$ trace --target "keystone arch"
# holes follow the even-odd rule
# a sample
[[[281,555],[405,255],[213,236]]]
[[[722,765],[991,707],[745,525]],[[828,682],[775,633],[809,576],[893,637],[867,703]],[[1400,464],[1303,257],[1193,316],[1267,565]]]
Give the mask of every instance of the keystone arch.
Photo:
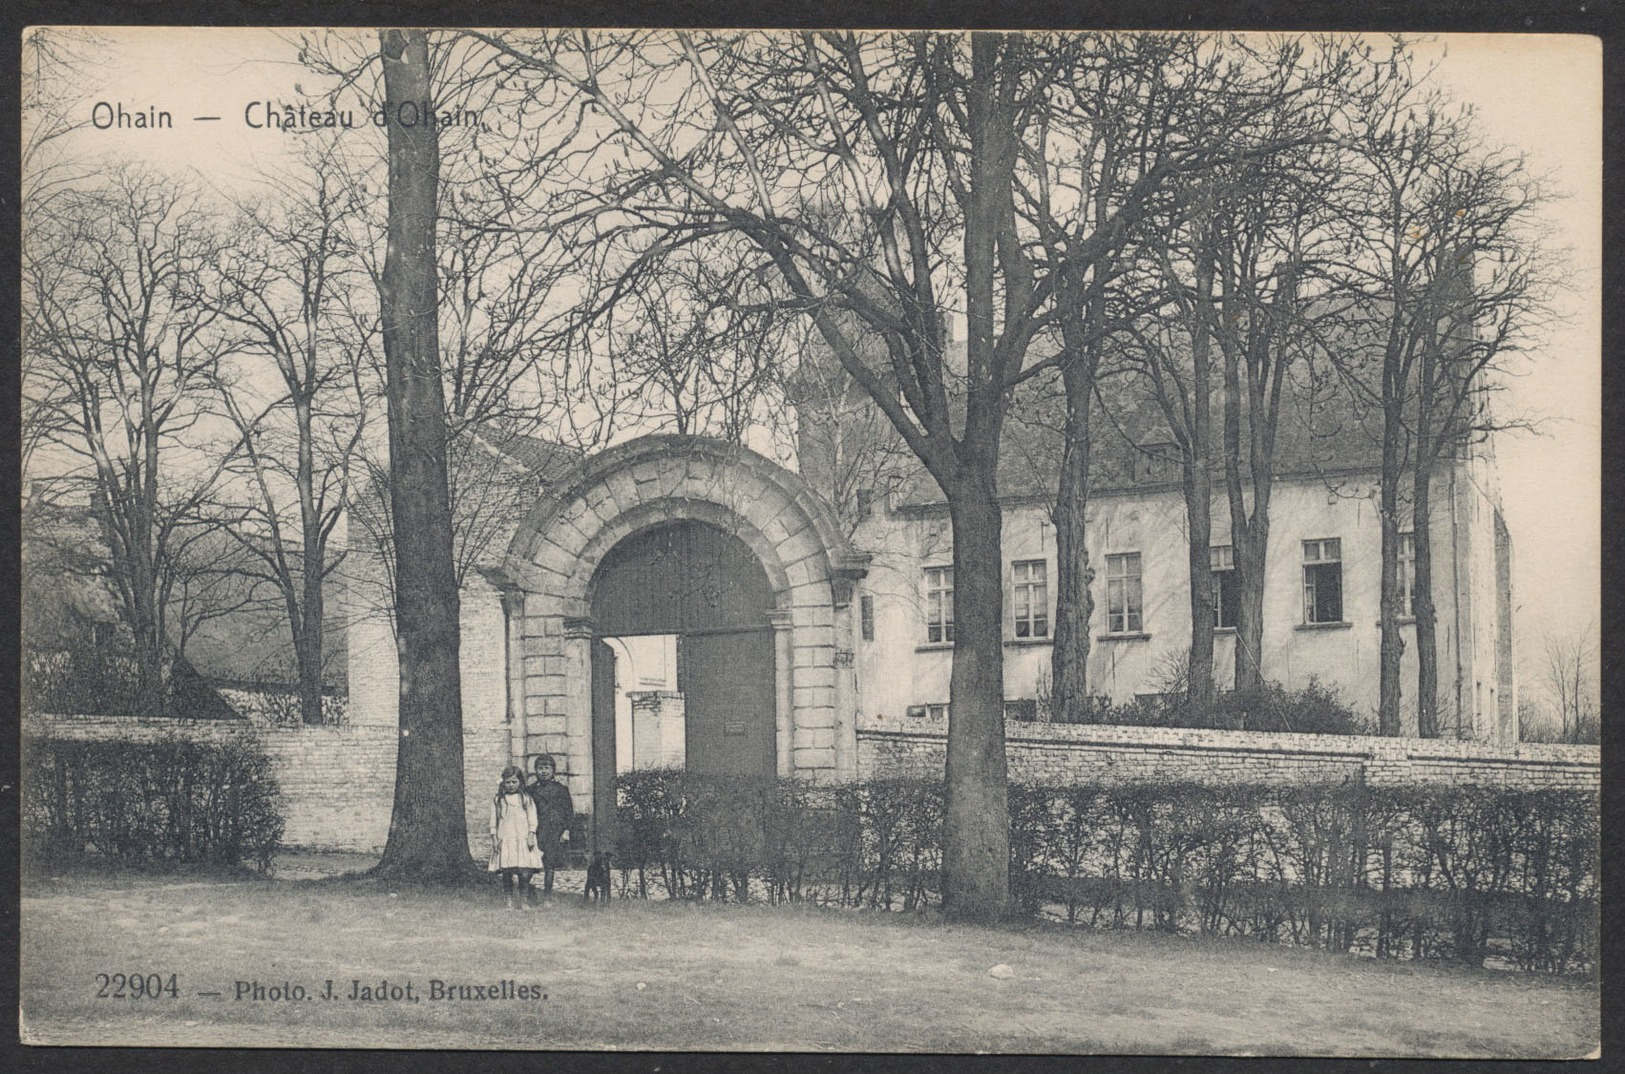
[[[740,539],[761,564],[772,590],[776,688],[774,731],[777,774],[824,780],[856,777],[856,693],[853,669],[852,583],[864,575],[869,558],[852,550],[831,507],[798,475],[747,448],[708,438],[657,434],[621,444],[579,462],[539,499],[517,526],[504,562],[510,717],[516,761],[551,752],[579,805],[594,801],[592,753],[591,651],[596,632],[591,616],[595,573],[607,554],[623,540],[657,525],[680,521],[704,522]]]

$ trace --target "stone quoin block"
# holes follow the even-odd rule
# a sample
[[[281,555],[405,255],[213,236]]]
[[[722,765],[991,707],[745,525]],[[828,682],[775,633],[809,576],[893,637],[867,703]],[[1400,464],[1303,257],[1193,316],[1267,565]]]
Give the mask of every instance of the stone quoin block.
[[[814,747],[796,748],[792,750],[792,764],[798,775],[816,778],[820,772],[827,771],[832,772],[835,767],[835,751],[832,747]]]
[[[834,645],[795,645],[793,649],[793,666],[798,669],[821,667],[828,669],[833,664],[834,654]]]
[[[835,731],[832,727],[811,727],[799,726],[795,729],[792,739],[793,751],[828,748],[833,752]]]
[[[798,707],[795,716],[795,727],[800,728],[819,729],[835,727],[837,722],[836,712],[832,706],[816,706]]]
[[[793,703],[797,712],[797,724],[805,723],[800,714],[807,713],[810,719],[813,709],[833,709],[834,699],[834,689],[828,686],[802,686],[798,682],[793,691]]]

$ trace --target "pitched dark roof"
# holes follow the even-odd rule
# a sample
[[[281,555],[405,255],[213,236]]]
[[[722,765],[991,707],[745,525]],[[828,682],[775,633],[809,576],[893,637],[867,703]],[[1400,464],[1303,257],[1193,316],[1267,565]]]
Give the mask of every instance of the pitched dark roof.
[[[1180,480],[1180,453],[1163,415],[1155,405],[1120,382],[1102,382],[1102,401],[1096,402],[1091,421],[1091,491],[1116,492],[1177,486]],[[1276,437],[1276,477],[1307,477],[1376,469],[1380,461],[1380,445],[1370,418],[1342,397],[1331,404],[1313,398],[1309,385],[1299,385],[1283,399]],[[1001,499],[1052,499],[1057,491],[1064,444],[1064,400],[1057,391],[1034,388],[1024,391],[1010,410],[1001,447],[998,484]],[[930,475],[919,466],[904,482],[894,502],[903,509],[941,504],[944,496]],[[1222,467],[1222,405],[1215,399],[1210,466]]]
[[[477,435],[490,446],[513,460],[543,482],[555,479],[581,458],[582,453],[579,449],[531,435],[506,431],[488,424],[478,427]]]

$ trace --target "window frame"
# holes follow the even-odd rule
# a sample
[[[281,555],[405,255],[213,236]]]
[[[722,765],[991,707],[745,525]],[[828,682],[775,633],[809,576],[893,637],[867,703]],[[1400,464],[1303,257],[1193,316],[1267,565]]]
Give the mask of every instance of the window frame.
[[[950,566],[929,566],[923,568],[924,596],[925,645],[951,645],[954,641],[954,568]]]
[[[1303,571],[1303,624],[1309,626],[1340,624],[1346,622],[1346,609],[1344,605],[1343,568],[1344,563],[1341,553],[1341,537],[1308,539],[1302,541]],[[1335,578],[1336,616],[1323,618],[1319,615],[1322,603],[1333,599],[1324,592],[1325,580]]]
[[[1021,641],[1047,640],[1051,637],[1047,560],[1042,558],[1010,561],[1010,629],[1012,638]],[[1026,577],[1021,576],[1024,568],[1028,573]]]
[[[1106,554],[1107,567],[1106,634],[1124,636],[1144,634],[1143,554],[1138,551],[1111,553]],[[1120,611],[1116,606],[1120,593],[1122,598]],[[1127,570],[1131,560],[1134,569],[1131,575]]]
[[[1415,619],[1416,578],[1415,541],[1414,531],[1404,531],[1399,534],[1398,563],[1398,581],[1401,599],[1400,617],[1404,619]]]
[[[1214,630],[1236,629],[1236,611],[1239,604],[1238,578],[1234,564],[1234,545],[1210,545],[1210,579]]]

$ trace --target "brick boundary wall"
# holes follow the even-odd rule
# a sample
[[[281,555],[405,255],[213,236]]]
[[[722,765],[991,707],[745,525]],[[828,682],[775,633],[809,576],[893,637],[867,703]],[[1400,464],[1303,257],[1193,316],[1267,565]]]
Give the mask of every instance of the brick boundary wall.
[[[1437,784],[1490,786],[1523,789],[1556,788],[1600,791],[1600,749],[1595,746],[1249,732],[1193,729],[1009,722],[1005,725],[1010,778],[1027,783],[1182,781],[1213,784],[1359,782],[1374,786]],[[926,718],[883,719],[865,715],[858,722],[858,759],[863,776],[908,775],[940,778],[945,771],[946,721]]]
[[[256,734],[271,761],[279,789],[278,801],[285,820],[283,846],[294,848],[380,853],[386,843],[393,805],[397,729],[392,725],[307,726],[280,728],[253,727],[237,721],[194,721],[144,717],[30,715],[24,718],[24,734],[69,740],[150,741],[172,733],[199,741],[219,741],[233,735]],[[464,731],[465,803],[471,853],[482,862],[489,850],[489,805],[501,768],[509,763],[508,728],[499,726]]]

